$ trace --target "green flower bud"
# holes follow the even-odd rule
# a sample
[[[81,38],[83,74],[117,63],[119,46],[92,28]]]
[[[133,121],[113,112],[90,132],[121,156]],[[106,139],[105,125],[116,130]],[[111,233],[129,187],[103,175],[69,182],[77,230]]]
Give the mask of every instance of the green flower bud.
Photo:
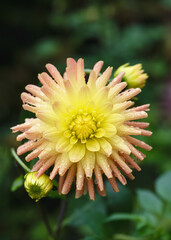
[[[25,179],[24,186],[29,195],[33,200],[34,198],[36,202],[40,200],[42,198],[46,196],[52,188],[53,187],[53,183],[52,182],[46,174],[41,175],[39,178],[36,175],[37,172],[31,172],[25,175]]]
[[[148,77],[148,75],[146,74],[142,68],[142,64],[138,64],[131,66],[129,66],[129,63],[125,63],[127,64],[122,65],[115,71],[114,76],[115,77],[121,72],[125,72],[125,74],[123,78],[124,81],[128,84],[128,88],[143,88],[145,86],[146,80]]]

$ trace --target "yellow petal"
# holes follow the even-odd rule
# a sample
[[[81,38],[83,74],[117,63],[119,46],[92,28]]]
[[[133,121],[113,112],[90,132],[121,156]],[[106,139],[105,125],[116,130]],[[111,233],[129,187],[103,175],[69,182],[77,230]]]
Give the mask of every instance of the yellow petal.
[[[96,84],[98,87],[102,87],[106,85],[112,73],[113,67],[108,67],[98,79],[97,78]]]
[[[95,137],[100,138],[104,136],[105,134],[105,130],[101,128],[97,129],[97,130],[95,134]]]
[[[59,102],[55,101],[52,106],[54,112],[58,114],[59,112],[60,110],[61,112],[61,107],[62,107],[60,102],[58,101]]]
[[[121,137],[117,136],[113,137],[111,140],[110,138],[110,142],[114,148],[115,149],[119,150],[121,152],[128,154],[132,153],[131,152],[130,150],[123,139]]]
[[[72,146],[69,141],[68,138],[62,136],[60,137],[59,138],[56,144],[56,150],[59,152],[68,152],[72,147]]]
[[[108,98],[111,99],[113,99],[116,95],[117,97],[117,94],[125,88],[127,84],[126,82],[120,82],[122,83],[117,84],[112,88],[109,90]]]
[[[60,158],[59,162],[60,160],[59,167],[59,175],[63,176],[72,164],[73,163],[69,160],[68,153],[65,153],[61,154]]]
[[[68,138],[72,137],[71,136],[71,131],[70,130],[66,130],[64,133],[64,136]]]
[[[88,78],[87,86],[93,89],[94,87],[95,89],[96,77],[96,73],[92,70],[89,75],[89,80]]]
[[[108,120],[112,122],[114,124],[119,123],[123,123],[125,120],[125,118],[123,114],[113,113],[115,114],[111,114],[108,118]]]
[[[83,167],[81,161],[77,163],[77,171],[76,186],[77,190],[82,190],[84,183],[84,175],[85,175]]]
[[[104,63],[103,61],[99,61],[94,65],[93,70],[96,74],[97,78],[99,74]]]
[[[112,172],[108,162],[107,158],[104,154],[98,153],[96,153],[96,157],[97,163],[103,171],[107,177],[108,178],[112,178],[113,176],[112,177]]]
[[[72,136],[70,139],[70,143],[72,144],[76,144],[78,140],[75,136]]]
[[[121,112],[130,107],[135,104],[134,103],[133,101],[124,101],[126,102],[118,103],[114,104],[113,107],[113,112],[117,113]]]
[[[45,123],[46,123],[53,126],[56,119],[56,115],[55,114],[51,109],[52,108],[43,108],[45,109],[38,110],[36,114],[36,117]]]
[[[59,137],[59,130],[58,132],[57,128],[53,127],[49,128],[46,127],[46,129],[43,134],[43,137],[49,141],[53,141],[54,142],[58,141]]]
[[[120,136],[133,135],[141,135],[141,130],[132,126],[122,125],[118,127],[118,133]]]
[[[94,138],[92,139],[88,139],[86,143],[86,146],[88,150],[93,152],[101,150],[100,149],[100,145],[98,141]]]
[[[86,103],[89,99],[90,94],[90,90],[88,86],[86,85],[84,86],[82,86],[79,91],[78,94],[80,104],[81,103]]]
[[[92,173],[94,168],[95,162],[95,153],[93,152],[86,151],[86,153],[84,157],[81,161],[82,165],[86,175],[86,177],[90,178],[92,177]]]
[[[105,132],[105,137],[111,137],[115,135],[117,131],[116,127],[112,124],[108,123],[103,124],[102,126],[104,129],[106,133]]]
[[[107,156],[110,156],[112,152],[112,147],[110,143],[104,138],[102,138],[98,140],[100,144],[101,147]]]
[[[71,162],[77,162],[79,161],[84,157],[85,153],[85,145],[80,143],[81,142],[77,143],[76,143],[70,151],[69,153],[69,157]]]

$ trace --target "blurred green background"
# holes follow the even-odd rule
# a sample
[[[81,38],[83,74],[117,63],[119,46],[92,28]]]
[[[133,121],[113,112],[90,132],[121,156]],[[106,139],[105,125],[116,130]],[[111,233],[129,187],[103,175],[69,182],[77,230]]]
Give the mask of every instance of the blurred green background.
[[[6,0],[1,5],[0,14],[2,21],[0,43],[1,51],[0,80],[0,107],[1,111],[0,118],[0,157],[1,161],[0,180],[0,240],[28,240],[33,239],[38,240],[51,239],[42,219],[40,206],[29,199],[23,187],[11,192],[11,186],[15,178],[23,173],[10,153],[10,147],[17,147],[15,136],[11,134],[10,127],[23,120],[21,116],[21,104],[20,95],[27,83],[38,84],[37,74],[45,70],[45,64],[49,62],[57,66],[60,71],[64,72],[66,57],[72,57],[76,59],[80,57],[85,58],[85,67],[90,68],[99,60],[106,62],[104,67],[113,66],[115,70],[119,65],[129,62],[133,64],[142,63],[145,70],[149,75],[146,86],[138,99],[138,104],[151,103],[151,109],[148,120],[151,124],[149,129],[153,131],[153,135],[145,141],[153,146],[153,150],[147,153],[147,157],[141,165],[143,171],[135,174],[136,178],[133,182],[129,181],[126,187],[120,187],[120,193],[113,193],[110,187],[106,182],[108,194],[106,198],[97,197],[95,202],[88,201],[86,196],[79,200],[75,200],[71,194],[61,230],[60,239],[110,240],[171,240],[171,191],[170,187],[171,177],[169,170],[171,170],[171,39],[171,0],[146,0],[142,1],[130,0],[103,1],[97,0],[57,0],[37,0],[23,1],[19,0],[13,1]],[[61,199],[42,199],[41,204],[47,213],[52,229],[57,222]]]

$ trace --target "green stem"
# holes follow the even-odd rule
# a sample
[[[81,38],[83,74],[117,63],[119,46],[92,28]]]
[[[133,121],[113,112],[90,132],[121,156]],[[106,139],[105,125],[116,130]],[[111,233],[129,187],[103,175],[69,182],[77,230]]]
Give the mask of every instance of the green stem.
[[[39,207],[43,220],[48,232],[51,237],[51,238],[55,240],[55,237],[52,230],[47,217],[45,210],[41,202],[38,203]]]
[[[31,170],[32,169],[28,168],[18,156],[15,151],[14,148],[11,148],[11,153],[12,155],[18,163],[26,172],[30,172]]]
[[[62,224],[63,219],[65,215],[65,213],[67,206],[67,201],[66,199],[62,199],[61,202],[60,206],[59,213],[58,221],[55,234],[56,234],[57,239],[61,238],[60,237],[60,235]]]

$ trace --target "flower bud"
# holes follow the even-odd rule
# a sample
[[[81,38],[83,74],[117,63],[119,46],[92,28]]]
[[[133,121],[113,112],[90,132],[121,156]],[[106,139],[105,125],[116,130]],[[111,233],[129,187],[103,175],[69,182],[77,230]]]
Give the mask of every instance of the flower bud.
[[[148,77],[148,76],[144,71],[142,68],[142,64],[138,64],[131,66],[129,66],[129,63],[125,63],[127,64],[122,65],[115,71],[114,76],[115,77],[121,72],[125,72],[125,74],[123,78],[124,81],[128,84],[128,88],[141,88],[145,86],[146,80]]]
[[[29,195],[33,200],[34,198],[36,202],[40,200],[42,198],[46,196],[52,188],[53,187],[53,183],[52,182],[46,174],[41,175],[39,178],[36,175],[37,172],[31,172],[25,175],[25,179],[24,186]]]

